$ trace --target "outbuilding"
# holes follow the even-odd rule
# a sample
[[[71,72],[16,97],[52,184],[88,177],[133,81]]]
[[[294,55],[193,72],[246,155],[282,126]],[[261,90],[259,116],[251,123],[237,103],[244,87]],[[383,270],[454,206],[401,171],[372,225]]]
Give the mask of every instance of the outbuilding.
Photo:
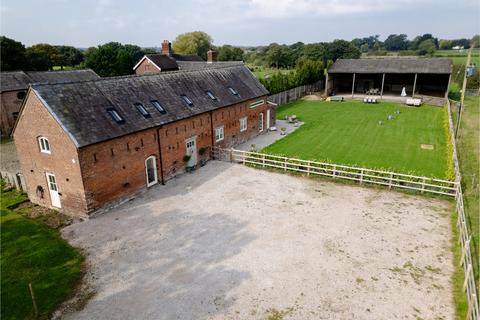
[[[390,97],[401,97],[402,91],[406,94],[405,98],[409,97],[424,96],[429,97],[446,98],[448,94],[449,83],[452,70],[452,60],[443,58],[367,58],[363,59],[339,59],[328,69],[325,91],[325,95],[341,95],[350,96],[353,98],[363,98],[365,95],[374,94],[381,98]]]

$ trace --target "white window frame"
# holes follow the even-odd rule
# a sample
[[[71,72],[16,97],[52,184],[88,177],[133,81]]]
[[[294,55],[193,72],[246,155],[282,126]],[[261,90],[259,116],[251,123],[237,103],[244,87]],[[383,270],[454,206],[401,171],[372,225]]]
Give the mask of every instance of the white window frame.
[[[245,132],[247,130],[248,126],[248,117],[243,117],[239,119],[240,123],[240,132]]]
[[[158,183],[157,164],[156,156],[152,155],[153,156],[149,156],[145,161],[145,168],[147,183],[147,187],[150,187]],[[154,161],[154,177],[155,177],[154,181],[150,182],[147,180],[149,179],[148,174],[148,168],[147,164],[149,159],[153,159]]]
[[[41,136],[42,137],[38,137],[38,142],[40,150],[42,153],[51,154],[51,151],[49,141],[47,137]]]
[[[258,100],[254,102],[250,103],[250,108],[255,108],[264,104],[265,102],[265,101],[263,98],[262,100]]]
[[[265,114],[261,113],[259,115],[260,118],[259,123],[259,132],[263,132],[264,130],[264,115]]]
[[[224,140],[224,126],[220,126],[220,127],[215,128],[215,142],[219,142]]]

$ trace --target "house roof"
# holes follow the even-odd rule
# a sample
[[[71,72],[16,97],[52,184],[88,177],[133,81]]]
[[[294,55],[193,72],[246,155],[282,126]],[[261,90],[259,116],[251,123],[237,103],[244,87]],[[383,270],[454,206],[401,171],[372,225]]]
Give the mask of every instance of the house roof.
[[[105,78],[98,80],[57,84],[38,84],[32,85],[32,89],[40,98],[62,127],[72,138],[77,147],[82,147],[175,121],[262,96],[267,95],[267,91],[244,65],[220,68],[204,69],[195,71],[171,72],[139,76],[132,76]],[[120,124],[114,121],[107,112],[107,108],[115,108],[126,122]],[[134,106],[135,103],[142,103],[150,114],[149,118],[143,117]],[[157,99],[167,112],[163,115],[155,109],[150,101]],[[180,95],[185,95],[193,102],[193,106],[187,106]],[[214,101],[206,95],[207,90],[211,91],[218,99]],[[234,96],[227,88],[232,86],[239,94]]]
[[[216,68],[220,68],[228,66],[242,66],[245,64],[241,61],[228,61],[214,62],[210,63],[203,61],[177,61],[177,64],[179,68],[179,70],[184,71],[189,71],[207,69]]]
[[[196,55],[185,55],[171,54],[170,56],[162,54],[149,54],[144,56],[140,60],[133,68],[134,70],[146,59],[150,60],[153,63],[162,71],[173,71],[179,69],[178,62],[204,62],[202,58]]]
[[[22,71],[0,72],[0,86],[1,92],[17,90],[26,90],[31,83],[59,83],[77,81],[91,80],[100,78],[92,69],[85,69],[83,70],[59,71],[32,71],[26,72]]]
[[[440,58],[368,58],[364,59],[339,59],[332,65],[328,71],[328,73],[411,73],[434,74],[450,74],[452,71],[452,62],[450,59]]]

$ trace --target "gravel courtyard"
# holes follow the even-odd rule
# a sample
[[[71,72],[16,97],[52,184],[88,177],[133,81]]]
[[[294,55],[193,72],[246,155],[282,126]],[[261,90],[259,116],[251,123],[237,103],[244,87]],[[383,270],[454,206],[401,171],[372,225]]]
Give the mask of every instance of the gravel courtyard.
[[[234,164],[212,161],[192,174],[185,174],[116,209],[85,222],[75,224],[63,229],[63,235],[74,245],[86,250],[89,270],[85,280],[97,292],[82,310],[65,317],[73,319],[269,319],[398,319],[452,319],[454,315],[451,281],[453,266],[450,244],[451,231],[449,219],[450,202],[388,191],[349,186],[258,170]]]

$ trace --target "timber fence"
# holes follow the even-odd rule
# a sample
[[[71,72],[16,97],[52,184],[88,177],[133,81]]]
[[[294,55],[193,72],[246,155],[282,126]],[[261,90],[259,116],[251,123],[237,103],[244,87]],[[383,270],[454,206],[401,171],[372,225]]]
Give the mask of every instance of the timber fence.
[[[367,185],[377,185],[385,187],[439,195],[455,198],[458,217],[457,225],[460,235],[459,240],[461,244],[462,252],[460,261],[464,271],[464,282],[463,287],[467,295],[468,307],[467,320],[479,320],[479,309],[474,276],[470,246],[471,237],[469,233],[465,216],[460,174],[455,141],[453,133],[453,124],[450,113],[450,106],[448,102],[450,133],[453,145],[453,155],[456,179],[451,181],[371,169],[298,159],[262,153],[215,147],[212,148],[212,155],[213,159],[238,163],[259,168],[270,168],[285,172],[298,173],[309,176],[323,176],[335,179],[343,179]]]
[[[453,156],[455,176],[455,181],[457,184],[456,199],[457,223],[457,227],[459,231],[459,241],[461,245],[461,254],[460,263],[463,268],[464,274],[464,279],[463,288],[467,296],[468,307],[467,314],[467,319],[479,320],[480,316],[478,296],[476,290],[475,278],[474,274],[471,248],[470,244],[471,240],[471,236],[469,233],[468,226],[465,213],[464,202],[461,184],[461,175],[457,151],[450,101],[447,100],[449,127],[452,145],[453,145]]]
[[[316,92],[321,91],[324,87],[324,82],[325,81],[321,80],[311,85],[305,85],[297,87],[275,94],[269,96],[268,101],[272,102],[278,105],[282,105],[301,98],[306,95]]]
[[[378,170],[341,165],[308,160],[305,160],[261,153],[231,149],[225,149],[213,147],[213,158],[219,160],[234,162],[261,168],[271,168],[287,172],[299,173],[309,176],[323,176],[335,179],[341,179],[353,181],[363,184],[367,184],[378,185],[390,188],[404,189],[426,193],[437,194],[455,198],[458,186],[456,182],[431,178]]]

